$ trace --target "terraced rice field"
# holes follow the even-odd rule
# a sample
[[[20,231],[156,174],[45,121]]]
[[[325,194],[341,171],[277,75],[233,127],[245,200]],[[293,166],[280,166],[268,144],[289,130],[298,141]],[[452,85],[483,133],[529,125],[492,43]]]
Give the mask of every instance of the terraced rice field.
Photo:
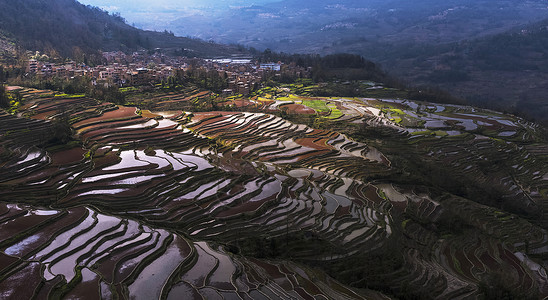
[[[79,207],[63,210],[37,210],[18,205],[0,204],[2,228],[1,291],[3,299],[22,299],[56,297],[80,298],[84,296],[91,299],[110,298],[129,294],[133,299],[154,299],[158,298],[191,299],[199,297],[210,298],[231,298],[258,299],[281,298],[309,298],[315,296],[321,299],[336,298],[361,299],[359,295],[328,278],[321,283],[312,281],[310,269],[296,264],[270,262],[265,260],[239,258],[228,254],[220,248],[205,242],[192,242],[180,235],[163,229],[152,228],[135,221],[105,215],[84,207]]]
[[[25,102],[19,117],[0,112],[0,292],[5,299],[38,298],[137,298],[148,299],[383,299],[390,295],[411,294],[438,299],[480,297],[479,285],[491,274],[505,269],[511,287],[531,297],[548,296],[548,282],[544,262],[537,259],[548,252],[548,236],[541,217],[528,219],[445,192],[423,183],[417,186],[401,180],[410,170],[402,169],[395,145],[403,145],[416,159],[444,165],[452,172],[468,176],[501,192],[501,199],[527,212],[542,212],[547,203],[546,142],[539,136],[540,128],[515,117],[464,107],[435,105],[404,100],[317,98],[291,101],[336,124],[374,126],[391,133],[396,143],[372,138],[371,143],[352,140],[350,134],[324,129],[315,129],[267,113],[284,108],[275,101],[246,100],[262,103],[263,112],[191,112],[184,108],[189,101],[209,101],[211,94],[194,90],[150,100],[149,111],[82,98],[49,97],[50,91],[22,90]],[[59,148],[43,148],[55,118],[66,116],[79,142]],[[379,253],[391,251],[398,261],[390,272],[374,273],[368,266]],[[440,229],[448,218],[456,216],[463,231]],[[481,167],[484,160],[505,162],[499,166]]]
[[[167,111],[181,109],[187,109],[199,107],[199,104],[206,100],[213,99],[215,103],[221,101],[219,97],[210,91],[201,90],[195,87],[188,87],[182,92],[166,92],[152,95],[145,97],[139,94],[135,95],[130,94],[128,97],[128,101],[134,105],[144,108],[153,109],[156,111]],[[208,102],[206,106],[205,104],[202,108],[211,108],[211,103]]]

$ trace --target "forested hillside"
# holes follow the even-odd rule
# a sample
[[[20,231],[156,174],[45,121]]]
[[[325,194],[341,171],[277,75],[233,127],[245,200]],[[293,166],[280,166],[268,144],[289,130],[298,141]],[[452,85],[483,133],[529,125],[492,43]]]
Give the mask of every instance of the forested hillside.
[[[425,44],[409,44],[398,47],[386,47],[384,51],[379,50],[375,55],[392,73],[416,84],[435,85],[448,90],[454,94],[468,99],[471,103],[519,113],[542,122],[547,122],[548,105],[545,101],[548,83],[548,62],[548,19],[526,26],[518,27],[503,33],[476,39],[434,46]]]
[[[42,51],[51,56],[78,57],[84,54],[93,55],[99,50],[124,50],[162,48],[169,48],[179,50],[186,49],[196,56],[205,56],[224,55],[239,52],[235,47],[223,46],[192,39],[176,37],[172,34],[167,32],[156,32],[139,30],[127,24],[123,18],[118,15],[112,15],[98,8],[83,5],[74,0],[26,0],[16,1],[0,0],[0,29],[5,37],[15,39],[18,45],[25,49]]]

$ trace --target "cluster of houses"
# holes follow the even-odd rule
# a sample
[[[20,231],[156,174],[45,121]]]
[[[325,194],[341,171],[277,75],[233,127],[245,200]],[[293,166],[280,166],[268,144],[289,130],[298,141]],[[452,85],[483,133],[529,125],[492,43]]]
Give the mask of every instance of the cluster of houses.
[[[271,76],[275,77],[280,76],[284,73],[288,74],[294,77],[304,77],[309,76],[311,70],[300,67],[293,63],[286,65],[280,62],[274,63],[259,63],[250,59],[211,59],[207,60],[202,60],[200,67],[210,70],[217,70],[220,76],[227,78],[228,88],[222,91],[226,95],[238,94],[247,95],[255,88]]]
[[[214,70],[218,72],[220,76],[227,79],[228,88],[223,91],[224,94],[240,94],[247,95],[258,85],[269,76],[281,76],[282,71],[289,72],[295,76],[304,77],[310,71],[292,64],[287,66],[280,62],[276,63],[267,63],[261,64],[250,59],[202,59],[166,56],[160,53],[149,54],[145,51],[128,54],[121,52],[103,52],[106,64],[93,67],[73,62],[68,62],[57,64],[32,59],[28,60],[26,72],[31,75],[46,79],[54,77],[69,79],[73,77],[84,76],[89,77],[94,85],[115,86],[123,87],[134,86],[152,85],[167,81],[170,76],[175,75],[178,69],[186,71],[193,68],[200,68],[209,71]]]
[[[91,78],[93,84],[97,85],[112,86],[116,85],[121,87],[126,86],[136,86],[159,83],[171,76],[173,72],[174,67],[166,64],[155,65],[154,63],[146,63],[146,61],[137,61],[133,63],[124,64],[116,62],[110,63],[106,65],[100,65],[95,67],[91,67],[84,64],[78,64],[73,61],[57,64],[30,59],[28,62],[26,72],[34,76],[45,79],[55,77],[68,79],[74,77],[85,76]]]

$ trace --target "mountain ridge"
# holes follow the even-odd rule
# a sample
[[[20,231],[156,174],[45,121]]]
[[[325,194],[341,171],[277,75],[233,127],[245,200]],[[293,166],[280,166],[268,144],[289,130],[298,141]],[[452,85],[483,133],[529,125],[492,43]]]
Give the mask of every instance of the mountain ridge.
[[[26,0],[15,2],[3,0],[0,3],[0,29],[4,35],[15,40],[20,47],[28,50],[45,52],[51,56],[74,57],[76,53],[83,52],[89,55],[98,55],[99,50],[118,50],[127,51],[141,49],[168,48],[174,50],[188,49],[197,56],[209,56],[230,55],[236,53],[242,53],[243,49],[233,46],[221,45],[184,37],[176,37],[167,31],[163,32],[145,31],[132,27],[118,14],[112,15],[96,7],[86,6],[74,0],[54,0],[50,1],[34,0]]]

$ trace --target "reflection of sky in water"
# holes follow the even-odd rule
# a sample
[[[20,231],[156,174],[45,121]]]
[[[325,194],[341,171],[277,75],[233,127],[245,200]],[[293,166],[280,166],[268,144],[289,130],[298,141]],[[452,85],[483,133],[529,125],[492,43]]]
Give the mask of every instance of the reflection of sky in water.
[[[122,159],[118,164],[104,168],[102,169],[105,171],[122,169],[134,167],[144,166],[148,165],[148,163],[135,159],[135,153],[132,149],[128,151],[122,151],[119,156]]]
[[[157,124],[157,121],[153,119],[152,119],[148,121],[143,123],[139,123],[137,124],[120,127],[117,128],[119,129],[133,129],[149,127]]]
[[[10,247],[3,251],[7,254],[15,256],[20,255],[20,254],[26,247],[35,242],[40,238],[38,235],[33,235]]]
[[[414,112],[420,105],[414,101],[394,99],[378,99],[378,101],[390,103],[395,103],[408,106],[411,109],[403,109],[404,112],[411,117],[425,121],[424,128],[431,129],[449,127],[444,121],[449,120],[457,121],[456,126],[463,126],[467,132],[475,130],[480,126],[491,126],[493,125],[486,120],[499,122],[502,126],[519,127],[516,123],[501,116],[494,115],[492,116],[485,116],[476,114],[460,112],[455,114],[463,116],[463,118],[450,117],[436,114],[446,110],[446,107],[453,107],[459,110],[462,110],[475,112],[476,110],[472,108],[455,105],[440,105],[430,104],[422,108],[435,109],[435,113],[427,113],[426,116],[419,116]],[[511,136],[517,133],[514,131],[506,131],[500,133],[499,136]],[[413,132],[424,131],[424,129],[410,128],[404,129],[411,133]],[[461,132],[453,130],[446,132],[450,135],[456,135],[461,134]],[[484,121],[480,120],[475,120],[467,117],[480,118],[484,118]]]
[[[500,131],[499,136],[505,137],[509,137],[514,135],[518,132],[514,131],[503,131],[505,132],[501,132]]]

